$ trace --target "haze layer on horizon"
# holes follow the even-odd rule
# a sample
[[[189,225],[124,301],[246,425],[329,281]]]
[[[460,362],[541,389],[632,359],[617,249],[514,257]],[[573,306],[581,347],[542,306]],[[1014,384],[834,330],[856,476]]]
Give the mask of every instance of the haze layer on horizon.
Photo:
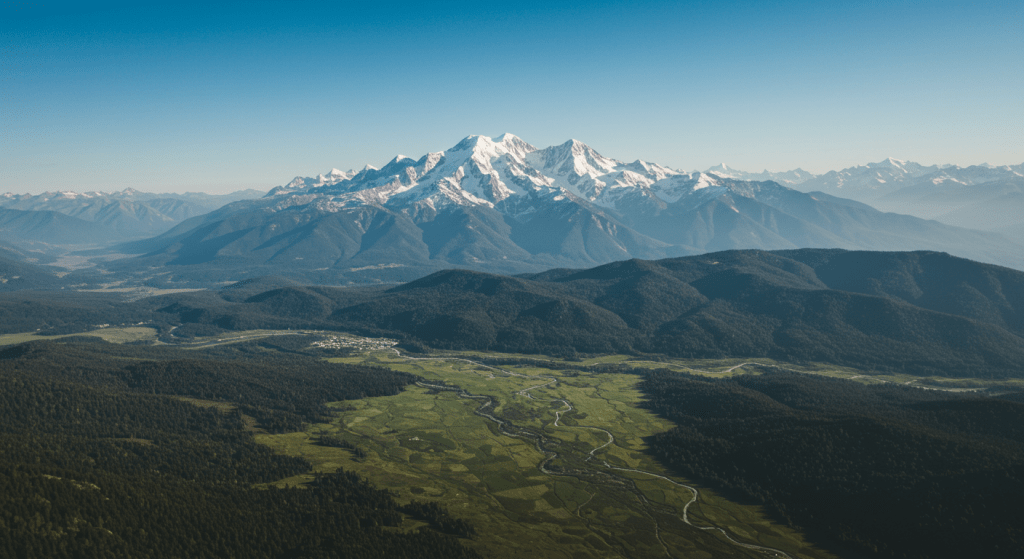
[[[49,190],[227,191],[282,185],[296,175],[383,164],[399,153],[414,156],[451,147],[466,135],[511,132],[540,147],[580,138],[606,156],[629,161],[639,158],[686,170],[703,169],[720,162],[749,171],[802,168],[816,173],[893,157],[929,164],[1017,164],[1024,161],[1024,71],[1024,5],[1018,2],[885,2],[827,3],[783,1],[765,5],[753,2],[525,3],[499,7],[478,3],[245,3],[133,5],[106,1],[81,5],[3,3],[0,12],[0,191],[40,193]]]

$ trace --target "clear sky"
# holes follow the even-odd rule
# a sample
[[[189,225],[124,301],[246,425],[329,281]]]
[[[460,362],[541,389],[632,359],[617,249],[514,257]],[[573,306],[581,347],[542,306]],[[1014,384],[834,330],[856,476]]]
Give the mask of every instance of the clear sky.
[[[399,153],[414,157],[451,147],[466,135],[511,132],[540,148],[577,138],[609,157],[631,161],[638,158],[689,171],[722,162],[749,171],[801,168],[818,172],[894,157],[926,163],[1024,163],[1024,2],[865,1],[831,2],[759,1],[707,2],[346,2],[153,3],[0,1],[0,191],[28,192],[133,188],[150,191],[268,189],[300,175],[383,164]]]

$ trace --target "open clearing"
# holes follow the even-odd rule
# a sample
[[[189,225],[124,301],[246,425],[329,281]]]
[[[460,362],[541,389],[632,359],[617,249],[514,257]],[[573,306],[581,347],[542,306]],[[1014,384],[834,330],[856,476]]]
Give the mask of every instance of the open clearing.
[[[100,327],[95,330],[76,334],[56,335],[38,335],[31,332],[0,335],[0,346],[13,345],[33,341],[50,340],[75,336],[89,336],[98,337],[112,343],[127,343],[145,341],[154,341],[158,338],[156,329],[145,326],[132,326],[128,327]]]

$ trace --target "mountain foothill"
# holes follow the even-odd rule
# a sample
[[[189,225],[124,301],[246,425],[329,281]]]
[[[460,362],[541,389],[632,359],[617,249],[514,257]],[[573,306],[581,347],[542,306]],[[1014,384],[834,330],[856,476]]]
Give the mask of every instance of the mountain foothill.
[[[1024,273],[931,252],[897,253],[805,249],[793,251],[731,251],[655,261],[629,260],[584,270],[560,269],[514,277],[459,270],[444,271],[389,289],[368,290],[359,295],[344,289],[281,287],[253,295],[244,301],[207,309],[203,322],[227,325],[241,320],[250,312],[279,317],[316,317],[312,323],[386,334],[440,348],[571,355],[578,353],[648,353],[707,358],[734,356],[768,357],[790,361],[821,361],[875,370],[954,376],[1021,376],[1024,359]]]
[[[729,251],[651,261],[632,259],[586,269],[552,269],[544,272],[511,276],[464,270],[444,270],[405,284],[352,287],[305,286],[286,277],[267,277],[239,282],[220,289],[174,293],[123,303],[116,294],[61,291],[60,298],[33,291],[12,292],[0,299],[0,315],[6,332],[39,331],[63,334],[85,331],[100,323],[147,323],[178,338],[219,334],[227,330],[306,328],[349,331],[401,339],[412,349],[425,347],[573,356],[583,354],[618,353],[699,358],[766,357],[784,361],[833,363],[872,371],[955,377],[1012,378],[1024,375],[1024,273],[934,252],[879,252],[832,249],[801,249],[780,251]]]

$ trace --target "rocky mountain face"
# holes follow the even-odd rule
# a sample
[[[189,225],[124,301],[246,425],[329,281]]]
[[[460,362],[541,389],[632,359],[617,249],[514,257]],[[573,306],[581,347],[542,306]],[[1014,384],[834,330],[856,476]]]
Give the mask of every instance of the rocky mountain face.
[[[541,150],[508,133],[499,137],[470,136],[448,150],[429,153],[417,159],[398,156],[380,169],[368,167],[358,172],[333,172],[310,179],[297,179],[258,200],[241,201],[185,221],[160,236],[122,248],[144,255],[117,263],[120,267],[170,265],[179,279],[219,281],[268,274],[283,274],[314,281],[410,280],[438,269],[458,267],[504,273],[532,272],[555,267],[585,267],[628,258],[659,258],[738,248],[775,249],[814,247],[878,250],[934,250],[1024,269],[1024,249],[1001,235],[966,230],[908,216],[880,212],[867,205],[821,193],[804,193],[772,181],[746,181],[703,172],[690,173],[639,160],[628,163],[608,158],[576,139]]]

